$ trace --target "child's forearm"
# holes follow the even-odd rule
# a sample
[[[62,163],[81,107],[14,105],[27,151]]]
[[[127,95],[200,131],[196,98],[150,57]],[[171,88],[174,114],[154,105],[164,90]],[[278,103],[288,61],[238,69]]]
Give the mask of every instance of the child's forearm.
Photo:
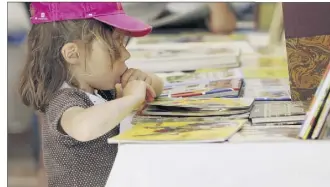
[[[126,96],[121,98],[98,105],[85,109],[78,107],[74,107],[70,109],[65,112],[62,117],[61,124],[65,132],[72,137],[77,140],[83,142],[92,140],[97,138],[105,134],[114,128],[127,116],[136,108],[141,104],[139,100],[133,96]]]
[[[152,73],[147,74],[152,78],[152,85],[151,85],[155,91],[156,92],[156,96],[158,96],[162,93],[164,88],[164,84],[161,78]]]

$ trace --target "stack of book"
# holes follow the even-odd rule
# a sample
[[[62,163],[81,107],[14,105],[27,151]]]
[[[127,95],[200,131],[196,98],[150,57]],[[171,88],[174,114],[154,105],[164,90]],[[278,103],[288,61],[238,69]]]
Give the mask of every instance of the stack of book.
[[[184,71],[191,71],[203,68],[231,68],[240,66],[240,58],[241,54],[250,54],[254,53],[254,50],[246,40],[238,41],[235,37],[210,35],[209,37],[216,39],[212,40],[205,40],[207,35],[197,34],[188,36],[183,35],[156,37],[151,36],[144,38],[134,38],[127,47],[128,50],[131,54],[131,58],[125,62],[130,68],[138,68],[145,71],[158,73],[161,72]],[[169,39],[164,42],[164,37]],[[219,42],[215,42],[217,37]],[[221,41],[221,37],[226,39]]]
[[[147,104],[147,106],[140,113],[141,115],[158,116],[175,116],[194,117],[198,116],[202,117],[209,116],[228,116],[232,115],[245,114],[249,113],[253,105],[254,101],[253,99],[241,98],[174,98],[170,99],[161,99]]]
[[[154,72],[164,80],[164,91],[155,101],[148,103],[134,115],[131,122],[132,127],[115,137],[108,139],[109,143],[179,143],[239,141],[295,140],[311,138],[318,139],[329,137],[330,119],[330,98],[329,94],[330,80],[328,70],[309,109],[309,103],[292,101],[289,84],[287,62],[285,57],[280,54],[261,54],[254,50],[246,39],[243,34],[223,36],[199,33],[191,34],[163,35],[157,36],[153,35],[143,38],[134,38],[128,47],[131,57],[127,62],[128,67],[141,69],[148,72]]]
[[[233,99],[217,98],[206,99],[194,98],[179,98],[177,99],[161,99],[147,104],[146,108],[139,112],[137,116],[132,120],[134,124],[133,128],[113,138],[109,139],[109,143],[132,143],[136,142],[143,143],[170,143],[179,142],[183,143],[200,142],[221,142],[226,141],[233,135],[242,128],[244,124],[249,123],[247,118],[255,100],[251,99],[237,98]]]
[[[211,68],[224,68],[239,67],[239,56],[240,52],[238,48],[215,45],[212,46],[208,45],[196,45],[194,46],[181,44],[183,45],[175,45],[163,46],[155,48],[155,46],[134,48],[128,49],[132,57],[125,63],[130,67],[135,68],[139,68],[145,71],[150,72],[160,72],[183,71],[194,70],[199,69],[204,67]]]
[[[314,96],[304,122],[301,129],[298,136],[302,139],[330,139],[330,98],[329,94],[330,86],[330,62],[325,72],[317,90]]]
[[[303,102],[285,101],[272,101],[268,102],[261,102],[255,103],[249,117],[250,118],[253,125],[263,125],[261,126],[268,125],[301,125],[305,118],[305,115],[308,108],[308,104]]]

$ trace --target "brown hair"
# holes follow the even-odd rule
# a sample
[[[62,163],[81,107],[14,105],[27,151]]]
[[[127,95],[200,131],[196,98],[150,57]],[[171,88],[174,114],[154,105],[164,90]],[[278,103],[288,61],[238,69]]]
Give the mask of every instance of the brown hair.
[[[82,41],[87,44],[87,48],[90,49],[90,43],[96,38],[107,44],[112,58],[118,58],[119,54],[118,47],[108,33],[113,31],[112,27],[110,27],[98,21],[91,19],[87,19],[85,20],[74,20],[48,23],[33,25],[28,36],[28,52],[27,61],[21,75],[21,78],[19,88],[19,92],[24,104],[28,106],[32,106],[37,110],[44,112],[45,107],[47,106],[52,96],[62,85],[65,81],[70,82],[71,76],[66,63],[61,53],[61,49],[66,43],[76,41]]]

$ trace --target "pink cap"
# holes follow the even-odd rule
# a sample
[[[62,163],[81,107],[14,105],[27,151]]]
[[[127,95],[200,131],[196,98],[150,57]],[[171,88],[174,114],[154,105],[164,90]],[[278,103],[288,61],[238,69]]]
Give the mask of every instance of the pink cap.
[[[94,19],[119,29],[127,32],[127,35],[138,37],[144,36],[150,33],[152,29],[152,27],[135,18],[126,15],[122,7],[121,3],[107,2],[92,3],[86,2],[31,2],[31,20],[32,24],[37,24],[58,21],[70,20],[85,19]]]

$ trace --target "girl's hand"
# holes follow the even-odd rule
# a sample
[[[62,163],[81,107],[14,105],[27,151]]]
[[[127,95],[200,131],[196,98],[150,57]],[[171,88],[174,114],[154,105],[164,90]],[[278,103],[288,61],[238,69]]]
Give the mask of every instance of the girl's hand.
[[[133,80],[129,82],[128,82],[126,86],[123,89],[123,96],[134,96],[137,100],[138,103],[141,104],[145,102],[145,101],[149,102],[153,101],[156,96],[156,94],[154,90],[150,85],[143,81],[139,80]]]
[[[131,68],[132,69],[127,69],[122,76],[121,81],[122,86],[125,87],[126,87],[127,83],[134,80],[138,80],[143,81],[149,85],[152,85],[152,78],[146,73],[142,72],[142,71],[137,69]]]

